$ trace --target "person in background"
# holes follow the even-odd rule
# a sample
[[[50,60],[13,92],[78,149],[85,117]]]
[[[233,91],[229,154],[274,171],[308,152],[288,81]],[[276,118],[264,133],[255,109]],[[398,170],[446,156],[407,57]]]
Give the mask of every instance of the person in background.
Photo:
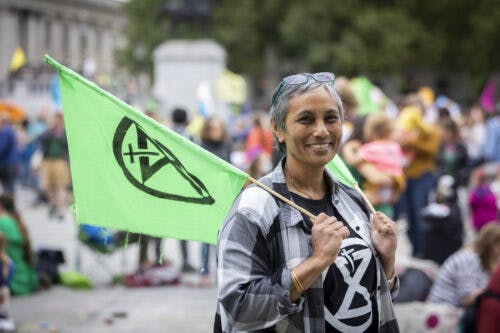
[[[139,243],[139,272],[143,272],[146,271],[152,267],[160,265],[163,261],[163,254],[162,250],[163,244],[163,238],[154,236],[147,235],[133,234],[131,238],[129,233],[129,240],[136,241]],[[162,125],[164,122],[162,118],[157,111],[157,105],[153,100],[149,100],[146,106],[145,115],[149,117]],[[153,243],[155,258],[153,262],[149,256],[149,245]]]
[[[15,272],[10,285],[10,289],[13,295],[20,295],[29,294],[38,289],[39,282],[39,278],[34,266],[34,260],[30,241],[27,229],[15,207],[14,197],[5,193],[0,196],[0,231],[4,234],[7,239],[7,254],[15,264]]]
[[[498,214],[497,199],[494,193],[493,193],[487,180],[487,176],[483,168],[478,168],[473,175],[473,185],[469,197],[469,206],[472,217],[472,225],[474,230],[478,231],[485,225],[491,222],[498,222]]]
[[[461,137],[466,146],[468,157],[469,170],[481,164],[483,160],[483,148],[486,138],[486,127],[484,119],[484,113],[479,104],[475,104],[470,108],[470,112],[467,118],[464,126],[462,126],[460,131]]]
[[[481,297],[477,309],[477,332],[500,332],[500,322],[497,317],[500,313],[500,263],[493,272],[491,276],[485,291]]]
[[[253,125],[247,137],[246,142],[246,149],[247,160],[251,163],[254,157],[258,155],[258,153],[264,153],[269,155],[267,156],[271,156],[273,152],[273,141],[272,132],[268,127],[263,126],[261,118],[259,115],[256,115],[253,120]]]
[[[394,130],[394,121],[384,113],[380,112],[368,116],[365,122],[363,130],[363,137],[367,143],[363,144],[356,140],[349,141],[344,147],[344,157],[349,164],[358,170],[363,178],[363,189],[370,202],[374,205],[376,210],[382,212],[389,217],[393,218],[393,205],[399,198],[400,193],[404,190],[405,184],[405,180],[403,172],[403,158],[400,145],[392,139]]]
[[[335,80],[334,86],[342,100],[344,111],[343,133],[342,144],[343,144],[350,140],[353,133],[355,129],[354,120],[358,121],[359,116],[355,114],[359,104],[353,90],[350,84],[348,79],[344,77],[340,77]]]
[[[7,254],[7,239],[4,234],[0,231],[0,331],[13,331],[15,327],[14,321],[11,319],[9,311],[10,295],[10,291],[9,286],[11,281],[14,274],[14,264]]]
[[[4,113],[0,112],[0,183],[2,186],[4,192],[14,195],[14,185],[17,172],[18,162],[18,143],[16,133],[9,119]]]
[[[59,112],[54,115],[52,126],[40,137],[40,141],[43,157],[42,163],[43,185],[44,189],[48,196],[49,202],[49,217],[56,217],[60,220],[63,220],[66,209],[67,201],[67,193],[70,183],[70,173],[68,161],[69,157],[68,146],[65,130],[63,114]]]
[[[201,147],[207,150],[227,162],[231,163],[230,159],[232,148],[228,138],[227,128],[224,122],[221,118],[213,116],[206,119],[201,129],[200,138]],[[201,286],[208,286],[212,283],[210,277],[210,245],[206,243],[201,243]]]
[[[439,123],[441,142],[437,157],[437,177],[439,177],[446,174],[452,176],[455,181],[455,186],[456,188],[467,185],[468,179],[468,156],[466,148],[460,138],[458,126],[454,120],[450,118],[446,118]]]
[[[486,138],[485,143],[483,149],[483,155],[486,161],[491,162],[500,162],[500,109],[500,103],[497,103],[496,108],[496,112],[492,115],[490,115],[486,121]]]
[[[450,256],[461,248],[463,244],[464,232],[464,223],[458,201],[458,195],[454,178],[448,174],[440,176],[437,180],[437,183],[433,200],[422,211],[423,217],[424,235],[425,245],[423,259],[430,259],[441,265]]]
[[[500,257],[500,224],[488,224],[480,230],[472,244],[460,250],[448,258],[441,267],[436,278],[429,294],[428,301],[432,303],[443,303],[458,307],[464,307],[472,305],[475,301],[478,295],[482,293],[488,282],[491,273],[495,266],[499,263]]]
[[[186,138],[190,139],[192,141],[193,138],[191,136],[187,131],[188,119],[188,114],[186,110],[182,108],[175,108],[172,112],[172,130]],[[187,273],[191,273],[197,271],[189,262],[188,242],[185,240],[180,240],[181,253],[182,257],[182,264],[181,268],[183,272]]]
[[[402,109],[396,121],[396,139],[401,145],[404,157],[404,173],[407,181],[406,188],[402,194],[399,201],[396,206],[396,215],[397,217],[402,209],[406,213],[408,225],[408,234],[412,247],[412,254],[416,257],[421,257],[423,253],[423,247],[422,218],[421,211],[428,204],[429,194],[434,185],[436,165],[435,162],[440,143],[439,132],[433,125],[424,122],[422,112],[422,107],[417,99],[409,98],[408,103],[411,103]]]

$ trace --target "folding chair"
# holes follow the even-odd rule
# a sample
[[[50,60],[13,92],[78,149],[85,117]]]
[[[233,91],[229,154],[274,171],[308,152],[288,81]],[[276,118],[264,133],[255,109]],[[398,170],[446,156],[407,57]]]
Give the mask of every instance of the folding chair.
[[[108,274],[112,279],[117,273],[110,267],[110,257],[118,251],[121,251],[120,274],[123,274],[127,265],[125,252],[122,245],[113,243],[113,236],[111,232],[105,228],[83,224],[78,225],[78,240],[79,245],[77,250],[76,265],[77,271],[82,272],[82,247],[87,249],[90,255],[85,257],[91,257],[95,264],[93,268],[99,267]]]

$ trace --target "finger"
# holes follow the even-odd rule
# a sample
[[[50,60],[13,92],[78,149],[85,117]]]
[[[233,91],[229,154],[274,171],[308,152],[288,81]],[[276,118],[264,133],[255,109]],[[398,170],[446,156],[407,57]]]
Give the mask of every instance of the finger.
[[[379,230],[379,233],[384,236],[390,236],[395,235],[395,229],[391,226],[387,225],[383,225]]]
[[[380,223],[377,213],[374,213],[370,215],[370,220],[372,228],[378,230]]]
[[[334,225],[338,220],[334,217],[329,217],[318,224],[324,227],[330,227]]]
[[[338,221],[336,221],[336,222],[332,224],[332,228],[333,226],[334,230],[338,230],[343,227],[344,227],[344,224],[342,222]]]
[[[387,225],[394,226],[395,228],[396,224],[396,223],[388,217],[384,215],[382,215],[380,221],[382,226],[383,225]]]
[[[338,234],[339,232],[343,240],[344,239],[345,239],[349,237],[350,235],[350,233],[347,227],[344,226],[338,230]]]
[[[329,218],[325,213],[321,213],[317,215],[315,219],[311,219],[311,222],[314,224],[319,224],[323,222]]]

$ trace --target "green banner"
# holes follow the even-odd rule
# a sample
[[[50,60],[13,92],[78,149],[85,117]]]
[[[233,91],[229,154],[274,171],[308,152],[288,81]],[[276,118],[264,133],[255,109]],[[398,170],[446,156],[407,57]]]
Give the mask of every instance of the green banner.
[[[336,180],[350,187],[354,187],[357,183],[347,167],[344,163],[342,159],[336,154],[334,158],[326,165],[327,169],[333,174]]]
[[[218,230],[236,197],[247,179],[247,174],[151,119],[49,57],[45,55],[45,61],[58,70],[70,157],[70,162],[76,206],[77,222],[163,237],[201,241],[216,244]]]

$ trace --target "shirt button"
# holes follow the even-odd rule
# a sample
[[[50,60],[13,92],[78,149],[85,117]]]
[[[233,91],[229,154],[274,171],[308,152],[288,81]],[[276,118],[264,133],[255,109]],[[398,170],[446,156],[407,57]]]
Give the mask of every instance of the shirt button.
[[[334,201],[334,204],[338,204],[339,202],[338,198],[337,200],[336,198]]]
[[[379,290],[382,288],[379,286],[376,288]]]
[[[358,227],[357,225],[355,228],[356,231],[359,231],[360,229],[359,225]]]

